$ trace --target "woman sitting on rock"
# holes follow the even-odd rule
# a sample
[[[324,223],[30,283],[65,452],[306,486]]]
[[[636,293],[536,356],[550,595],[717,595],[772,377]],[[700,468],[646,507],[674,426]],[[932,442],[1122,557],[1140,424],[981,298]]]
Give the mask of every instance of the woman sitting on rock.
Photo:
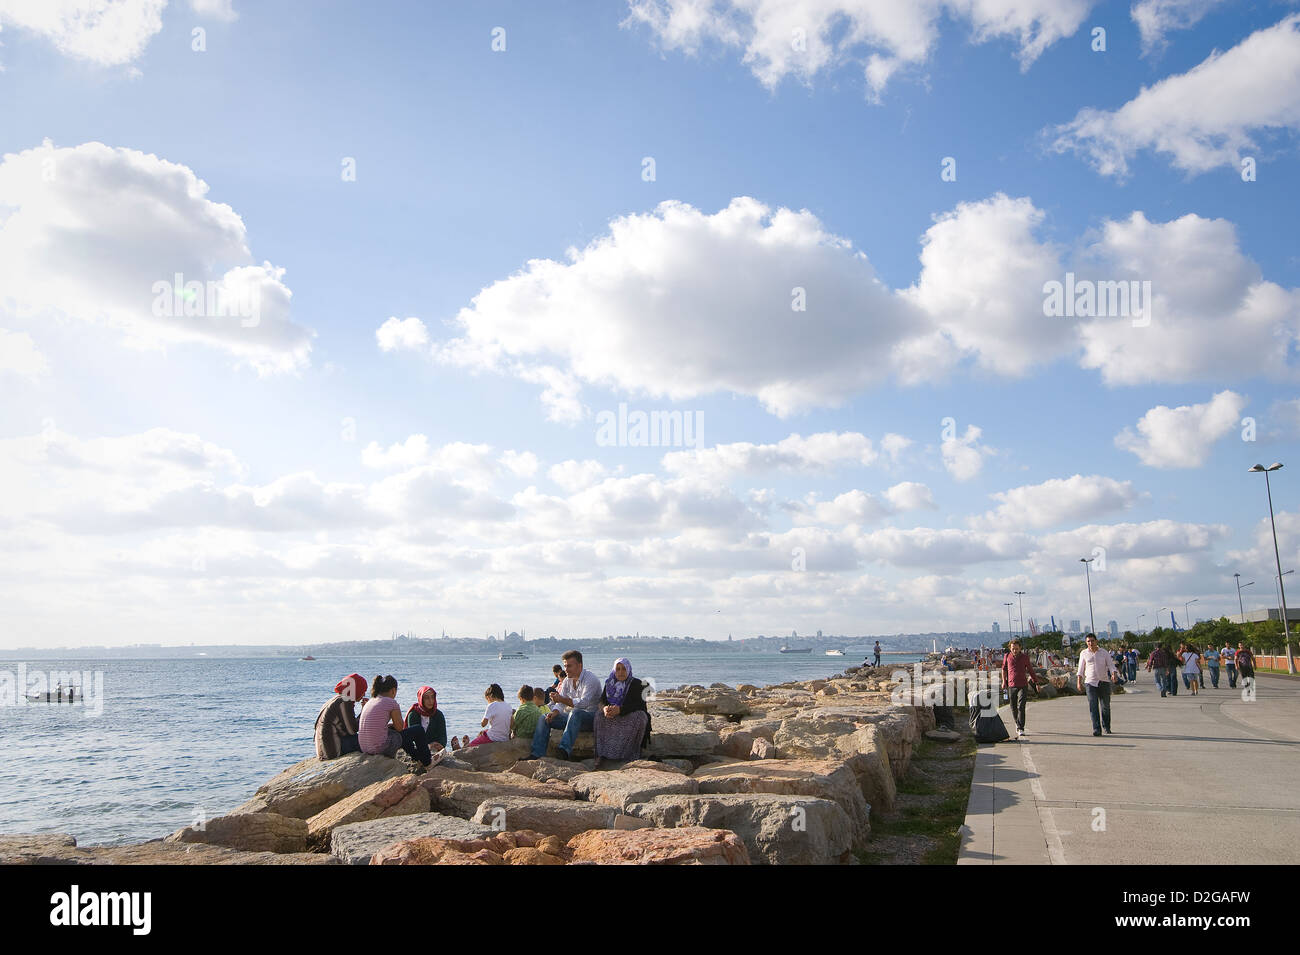
[[[444,713],[438,710],[436,692],[432,687],[426,685],[420,687],[417,693],[417,702],[408,709],[406,716],[406,722],[409,727],[419,727],[424,733],[431,752],[441,752],[447,745],[447,733]],[[452,745],[453,750],[459,748],[459,742],[453,738]]]
[[[615,761],[636,760],[639,756],[641,748],[648,744],[650,733],[650,718],[644,698],[646,683],[633,677],[630,662],[627,658],[619,658],[607,679],[594,720],[596,763],[598,767],[606,760]]]
[[[431,756],[423,729],[417,726],[408,727],[402,717],[400,705],[395,700],[398,684],[395,678],[390,675],[376,677],[371,686],[371,698],[364,708],[359,721],[359,739],[361,752],[395,758],[399,748],[423,766],[428,767],[431,762]]]
[[[335,686],[335,696],[323,706],[317,718],[314,731],[316,755],[321,760],[335,759],[345,754],[359,751],[358,720],[354,708],[357,701],[363,702],[367,683],[362,676],[354,673],[344,678]]]

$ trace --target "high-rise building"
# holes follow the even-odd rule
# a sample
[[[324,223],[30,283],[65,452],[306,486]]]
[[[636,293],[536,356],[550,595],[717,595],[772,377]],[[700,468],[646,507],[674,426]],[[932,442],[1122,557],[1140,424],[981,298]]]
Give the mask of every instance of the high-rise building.
[[[1071,619],[1069,626],[1069,633],[1077,633],[1081,631],[1080,621],[1077,619]]]
[[[1107,623],[1108,630],[1111,638],[1118,638],[1119,634],[1119,628],[1116,620],[1112,619]]]
[[[994,621],[992,625],[992,632],[996,634],[1000,633],[1000,626],[998,622]],[[1279,626],[1279,633],[1281,628]]]

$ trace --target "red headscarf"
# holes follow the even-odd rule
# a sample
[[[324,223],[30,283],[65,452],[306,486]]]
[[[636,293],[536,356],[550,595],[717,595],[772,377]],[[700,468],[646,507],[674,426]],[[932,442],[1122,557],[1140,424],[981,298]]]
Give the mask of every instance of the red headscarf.
[[[359,702],[365,695],[368,684],[364,677],[359,674],[353,673],[343,679],[335,686],[334,691],[344,696],[344,698],[352,702]]]
[[[425,717],[431,716],[437,709],[436,692],[432,687],[426,685],[420,687],[417,692],[416,702],[412,708]],[[425,710],[423,706],[423,699],[426,692],[430,692],[434,694],[434,704],[430,710]]]

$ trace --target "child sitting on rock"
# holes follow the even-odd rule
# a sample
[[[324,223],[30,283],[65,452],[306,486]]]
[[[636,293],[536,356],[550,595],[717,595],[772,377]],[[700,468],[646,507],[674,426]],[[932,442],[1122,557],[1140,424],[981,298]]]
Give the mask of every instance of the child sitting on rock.
[[[535,691],[532,686],[523,685],[518,692],[518,698],[521,704],[515,712],[512,722],[511,733],[513,737],[531,739],[535,731],[538,720],[544,717],[545,709],[535,703]]]
[[[493,683],[485,690],[484,697],[488,704],[481,726],[485,728],[476,738],[468,743],[469,746],[475,746],[490,742],[499,742],[509,739],[513,712],[504,699],[504,692],[498,684]]]

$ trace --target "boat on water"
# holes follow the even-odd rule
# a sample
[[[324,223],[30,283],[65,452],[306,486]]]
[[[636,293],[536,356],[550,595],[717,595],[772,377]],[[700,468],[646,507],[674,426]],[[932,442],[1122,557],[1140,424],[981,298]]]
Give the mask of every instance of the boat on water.
[[[845,656],[845,651],[842,649],[833,649],[825,651],[825,656],[834,656],[841,657]]]
[[[812,652],[812,648],[792,648],[788,646],[782,646],[779,651],[782,654],[809,654]]]
[[[30,702],[72,703],[84,700],[81,694],[75,687],[64,688],[60,685],[54,690],[36,694],[27,694],[26,699]]]
[[[520,652],[500,652],[498,659],[500,660],[523,659],[530,659],[527,654]]]
[[[316,659],[314,656],[309,655],[302,657],[301,656],[300,661],[315,661]]]

